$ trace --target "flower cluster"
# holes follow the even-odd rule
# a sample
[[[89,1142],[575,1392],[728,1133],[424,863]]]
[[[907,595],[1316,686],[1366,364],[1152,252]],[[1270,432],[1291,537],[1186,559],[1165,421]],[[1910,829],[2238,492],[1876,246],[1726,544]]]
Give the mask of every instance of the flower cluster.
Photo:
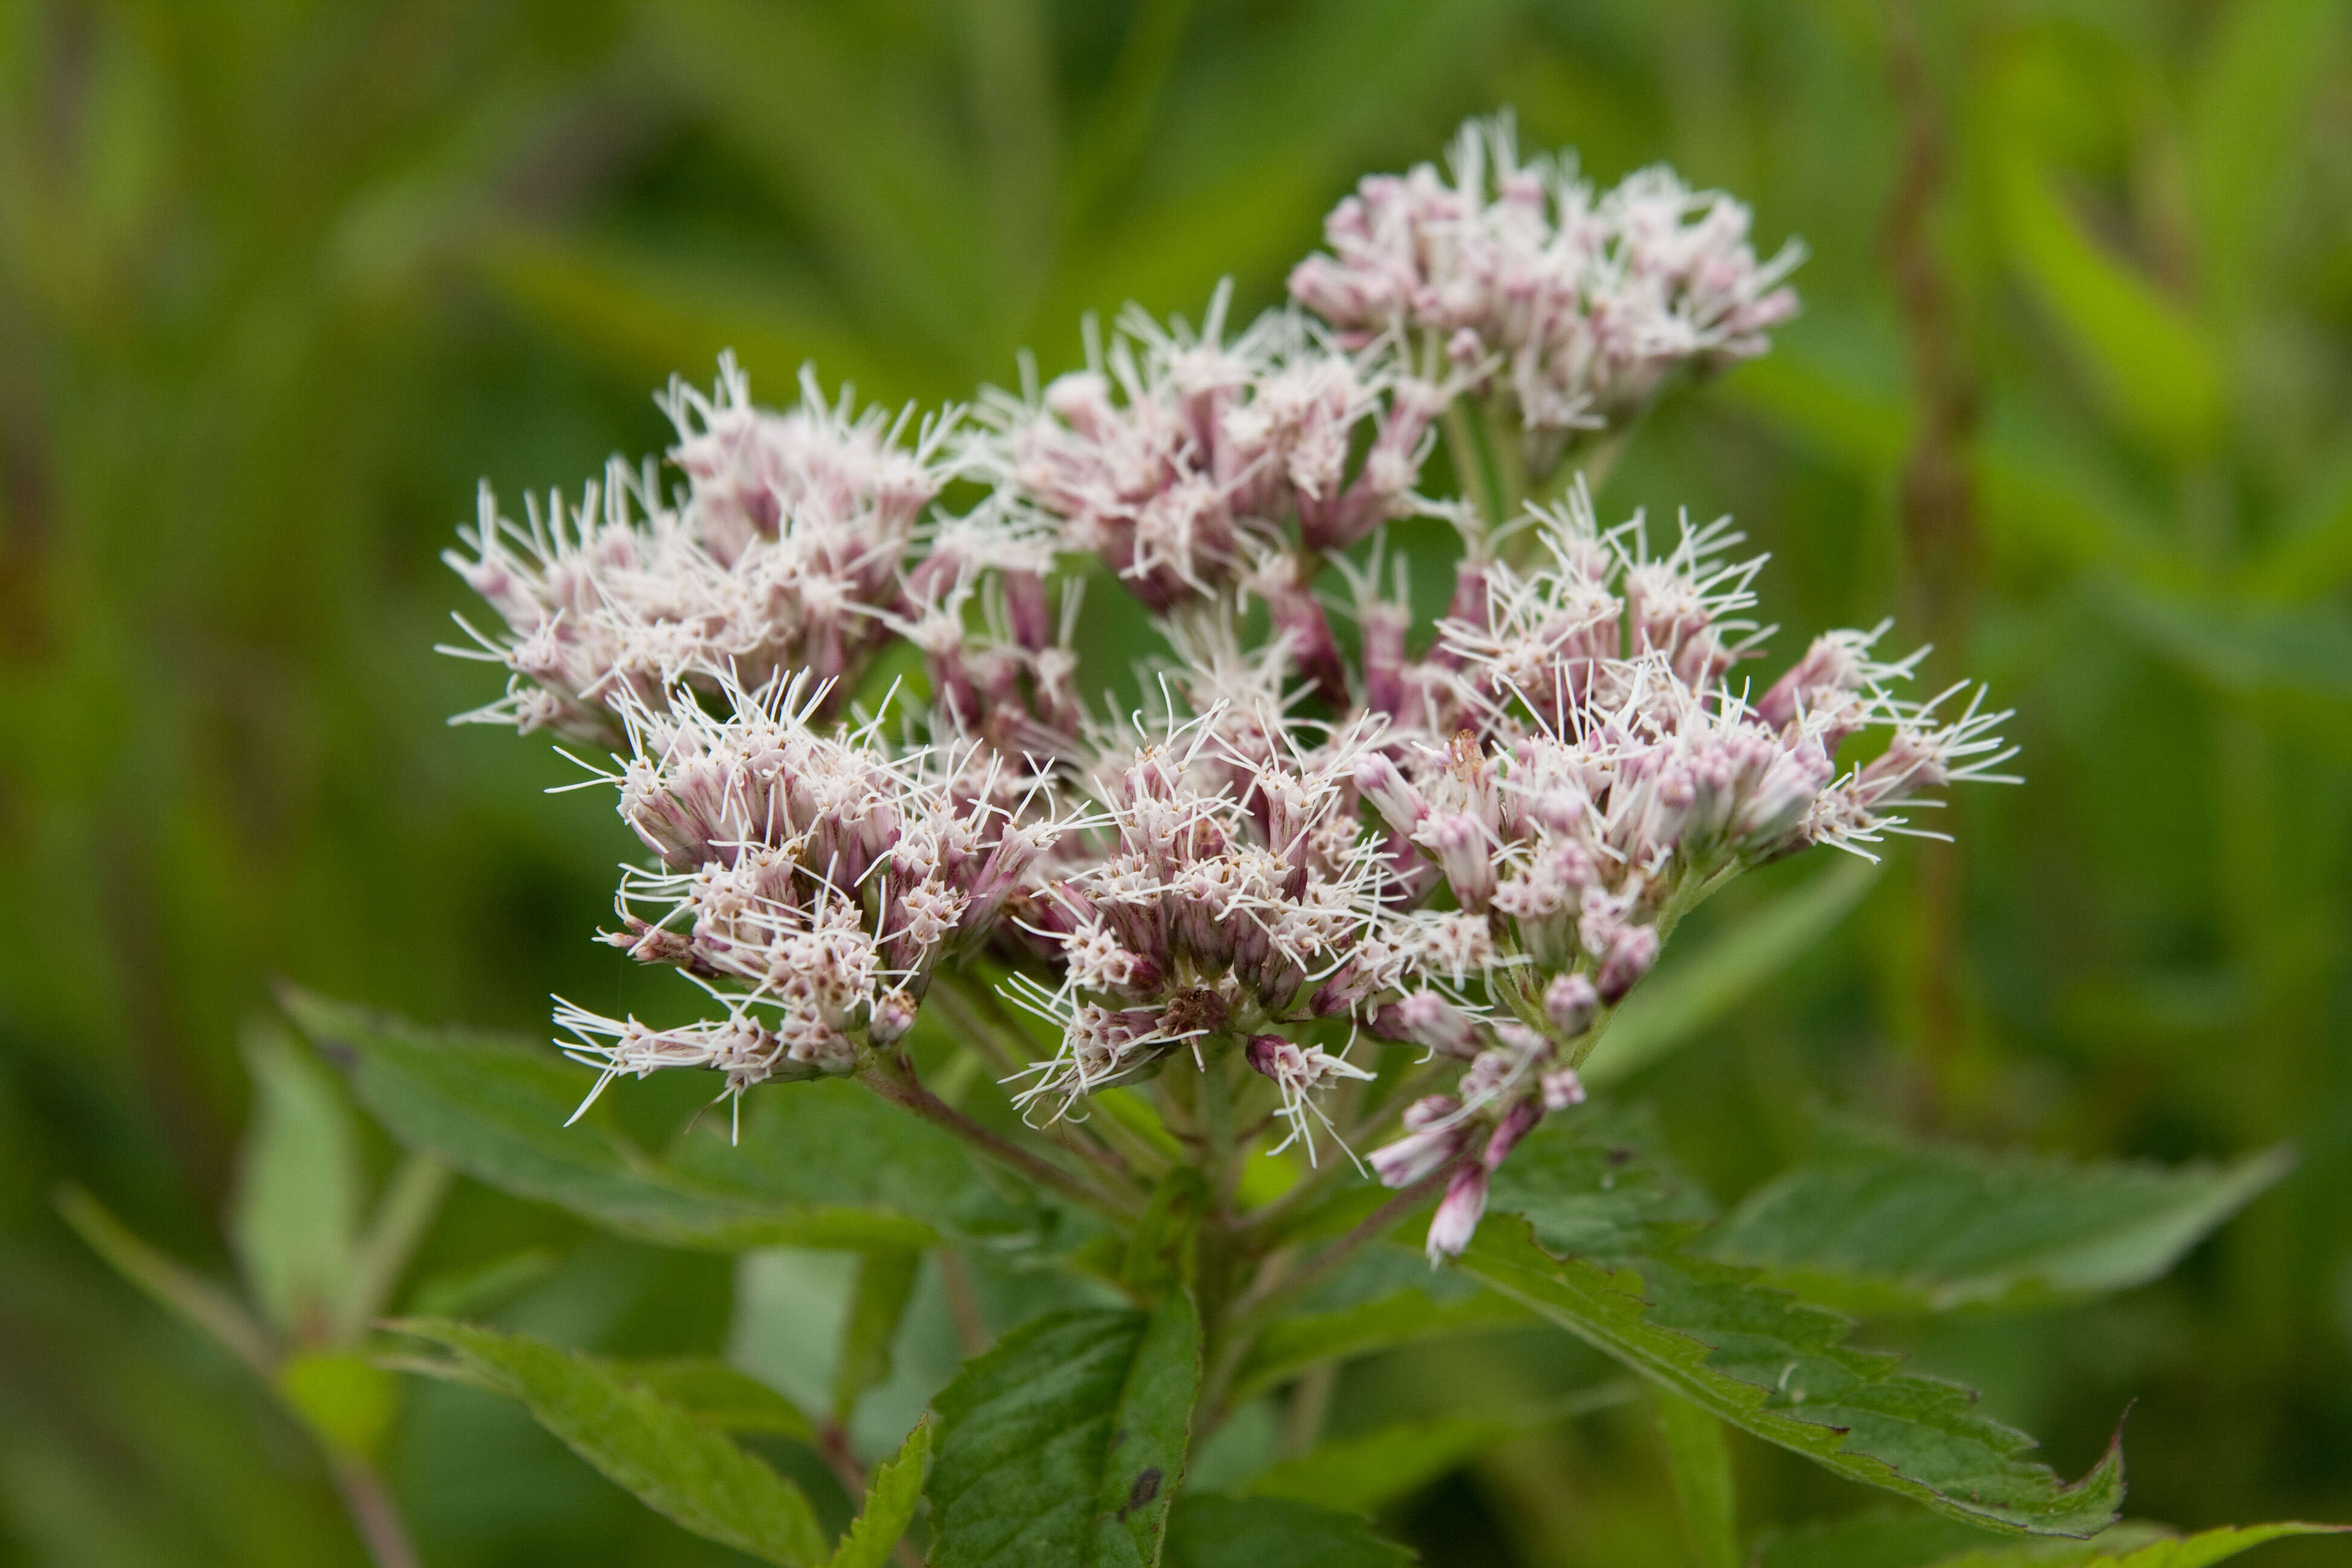
[[[1335,641],[1312,583],[1323,557],[1358,543],[1381,524],[1430,508],[1414,489],[1433,438],[1430,426],[1458,390],[1407,374],[1380,341],[1344,351],[1297,311],[1271,311],[1227,341],[1230,282],[1220,287],[1197,333],[1180,321],[1167,327],[1130,308],[1107,350],[1090,330],[1087,367],[1018,395],[992,394],[981,411],[993,436],[975,447],[976,467],[995,476],[1007,506],[1048,520],[1055,547],[1097,556],[1150,610],[1183,616],[1251,592],[1265,600],[1298,668],[1339,700]]]
[[[617,706],[657,703],[681,679],[709,685],[721,671],[750,686],[807,670],[824,682],[852,677],[890,632],[877,615],[898,604],[904,560],[919,519],[951,476],[955,409],[922,421],[906,445],[911,414],[855,413],[849,392],[829,405],[806,372],[800,407],[781,415],[751,405],[746,379],[729,358],[711,396],[674,382],[662,403],[679,436],[669,456],[688,481],[674,505],[665,504],[653,467],[635,471],[617,458],[572,508],[559,495],[527,501],[527,528],[505,520],[485,484],[477,527],[463,535],[472,556],[450,551],[446,559],[506,622],[503,637],[474,633],[478,656],[510,670],[506,697],[466,718],[609,742],[618,739]]]
[[[1033,893],[1035,869],[1064,834],[1042,781],[1013,776],[1002,758],[970,744],[890,749],[873,721],[845,733],[813,724],[827,689],[805,673],[751,690],[725,682],[726,713],[714,717],[690,691],[673,690],[663,703],[622,706],[633,754],[614,775],[621,815],[653,856],[649,865],[626,868],[616,902],[621,929],[605,939],[643,961],[677,966],[729,1007],[726,1019],[663,1031],[566,1006],[577,1054],[614,1075],[687,1064],[720,1069],[734,1093],[760,1080],[853,1071],[863,1049],[893,1045],[908,1032],[936,966],[973,951],[995,931],[1012,900]]]
[[[1077,1118],[1097,1090],[1151,1082],[1172,1130],[1206,1148],[1284,1125],[1283,1149],[1362,1131],[1381,1182],[1444,1194],[1428,1237],[1433,1257],[1466,1245],[1495,1170],[1538,1121],[1583,1100],[1578,1068],[1689,908],[1742,869],[1821,844],[1863,853],[1953,782],[1997,777],[2000,715],[1896,695],[1918,661],[1877,656],[1885,630],[1828,632],[1756,696],[1758,571],[1727,521],[1691,528],[1654,553],[1640,519],[1603,529],[1580,485],[1499,531],[1419,486],[1438,428],[1464,410],[1548,461],[1570,431],[1635,415],[1671,369],[1755,353],[1794,300],[1748,247],[1746,210],[1652,171],[1601,196],[1546,160],[1518,161],[1505,121],[1465,130],[1451,184],[1429,168],[1366,182],[1291,280],[1298,302],[1229,334],[1222,289],[1199,331],[1129,312],[1081,371],[916,425],[804,394],[790,415],[755,409],[730,363],[714,397],[672,390],[684,490],[664,506],[653,474],[614,466],[603,489],[516,530],[489,505],[457,566],[508,623],[482,652],[511,670],[508,696],[480,715],[610,742],[620,811],[649,857],[623,875],[614,944],[702,984],[723,1016],[669,1030],[563,1007],[574,1053],[614,1075],[681,1065],[719,1069],[731,1094],[765,1079],[885,1069],[903,1090],[918,1011],[939,986],[1007,1063],[1007,1089],[1032,1123]],[[1086,556],[1109,570],[1163,635],[1160,717],[1114,725],[1087,707],[1079,656]],[[1418,633],[1382,525],[1414,513],[1452,518],[1467,536],[1448,615]],[[845,718],[854,678],[889,637],[919,653],[927,691]],[[981,957],[1056,1037],[1034,1045],[973,972]],[[940,504],[954,477],[986,487],[969,507]]]
[[[1722,523],[1684,531],[1672,552],[1652,558],[1640,519],[1604,533],[1580,489],[1569,504],[1540,513],[1543,564],[1524,573],[1499,563],[1484,569],[1484,614],[1443,624],[1440,641],[1462,668],[1465,723],[1445,742],[1366,752],[1356,765],[1356,785],[1392,831],[1427,857],[1458,909],[1483,916],[1503,960],[1486,1001],[1507,1016],[1495,1023],[1436,988],[1407,994],[1370,1015],[1373,1031],[1468,1059],[1458,1097],[1423,1101],[1402,1141],[1373,1157],[1383,1180],[1402,1186],[1483,1142],[1479,1163],[1460,1172],[1433,1247],[1466,1233],[1484,1200],[1484,1176],[1541,1115],[1582,1099],[1573,1069],[1612,1010],[1650,970],[1675,920],[1731,875],[1815,844],[1863,850],[1889,833],[1918,833],[1903,814],[1953,781],[1991,780],[2009,755],[1979,700],[1948,721],[1937,712],[1958,691],[1919,703],[1892,694],[1917,661],[1879,662],[1870,652],[1885,629],[1827,633],[1753,705],[1727,676],[1759,635],[1743,618],[1760,561],[1725,562],[1739,537]],[[1890,734],[1875,758],[1841,769],[1836,759],[1847,741],[1874,727]]]
[[[1452,181],[1425,163],[1402,176],[1370,175],[1326,220],[1328,253],[1309,257],[1291,273],[1290,293],[1354,342],[1401,331],[1430,337],[1473,379],[1475,390],[1500,393],[1523,426],[1529,468],[1549,469],[1572,432],[1620,423],[1647,404],[1669,373],[1685,364],[1702,369],[1763,352],[1769,330],[1794,315],[1796,298],[1781,282],[1801,257],[1794,245],[1760,263],[1748,244],[1749,212],[1728,196],[1691,192],[1669,169],[1645,169],[1602,195],[1552,158],[1519,159],[1507,116],[1465,126],[1454,147]]]

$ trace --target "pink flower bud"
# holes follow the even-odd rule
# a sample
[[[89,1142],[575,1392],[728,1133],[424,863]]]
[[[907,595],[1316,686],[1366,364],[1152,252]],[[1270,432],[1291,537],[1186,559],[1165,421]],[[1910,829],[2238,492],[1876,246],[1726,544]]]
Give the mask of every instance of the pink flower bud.
[[[1354,772],[1357,790],[1398,833],[1411,834],[1428,809],[1421,796],[1390,758],[1376,752],[1364,754]]]
[[[1482,1158],[1485,1169],[1489,1172],[1498,1169],[1521,1139],[1541,1120],[1546,1109],[1533,1100],[1522,1100],[1511,1107],[1490,1137]]]
[[[871,1039],[877,1046],[893,1045],[908,1034],[916,1021],[918,1004],[905,990],[898,990],[880,997],[873,1004],[868,1033]]]
[[[1600,999],[1614,1006],[1654,965],[1660,947],[1655,929],[1648,926],[1632,926],[1617,933],[1600,969],[1596,987]]]
[[[1600,1006],[1599,994],[1591,981],[1581,974],[1569,973],[1557,977],[1545,991],[1544,1003],[1547,1018],[1561,1035],[1571,1037],[1583,1033],[1591,1025]]]
[[[1483,912],[1491,902],[1496,883],[1496,864],[1488,834],[1477,818],[1465,813],[1426,821],[1416,835],[1416,840],[1431,850],[1464,910]]]
[[[1451,1056],[1467,1058],[1475,1053],[1477,1031],[1474,1019],[1435,991],[1422,990],[1377,1010],[1367,1026],[1382,1037],[1409,1041]]]
[[[1573,1068],[1562,1068],[1541,1076],[1539,1081],[1542,1097],[1546,1110],[1551,1111],[1563,1110],[1584,1102],[1587,1095],[1579,1075]]]
[[[1488,1193],[1487,1172],[1483,1166],[1472,1164],[1455,1173],[1430,1222],[1426,1241],[1426,1251],[1433,1266],[1444,1258],[1459,1256],[1467,1247],[1484,1213]]]

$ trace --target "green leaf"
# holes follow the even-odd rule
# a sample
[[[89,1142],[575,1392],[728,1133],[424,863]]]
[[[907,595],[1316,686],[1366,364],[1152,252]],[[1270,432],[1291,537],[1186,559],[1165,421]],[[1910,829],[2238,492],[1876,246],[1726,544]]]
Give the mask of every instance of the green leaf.
[[[1364,1519],[1275,1497],[1240,1499],[1203,1494],[1183,1498],[1173,1510],[1164,1562],[1171,1568],[1409,1568],[1416,1560],[1412,1552],[1376,1535]]]
[[[355,1237],[360,1222],[362,1178],[353,1129],[331,1074],[298,1047],[282,1029],[261,1026],[248,1031],[242,1043],[254,1089],[251,1119],[242,1146],[227,1230],[253,1300],[272,1325],[301,1343],[320,1346],[343,1342],[356,1331],[354,1281]]]
[[[488,1315],[553,1274],[562,1264],[564,1254],[552,1247],[534,1246],[495,1258],[478,1265],[434,1273],[417,1283],[406,1300],[405,1310],[410,1316],[474,1318]]]
[[[1972,1550],[1936,1560],[1931,1568],[2077,1568],[2095,1563],[2113,1563],[2117,1568],[2207,1568],[2268,1542],[2296,1536],[2347,1532],[2348,1526],[2284,1522],[2246,1527],[2223,1527],[2180,1539],[2158,1541],[2135,1547],[2123,1541],[2073,1544],[2043,1543]]]
[[[299,1025],[346,1067],[359,1100],[404,1143],[435,1152],[488,1186],[562,1206],[618,1234],[663,1245],[728,1251],[769,1245],[844,1248],[923,1248],[938,1239],[929,1225],[877,1205],[792,1202],[730,1189],[674,1169],[593,1123],[566,1126],[593,1082],[593,1074],[510,1038],[465,1031],[438,1031],[290,990],[283,1002]]]
[[[1668,1392],[1658,1390],[1654,1395],[1659,1429],[1684,1530],[1698,1568],[1739,1568],[1735,1490],[1728,1449],[1721,1423],[1706,1411]]]
[[[744,1104],[740,1136],[731,1138],[718,1118],[704,1118],[668,1151],[668,1163],[677,1173],[732,1192],[818,1208],[876,1209],[920,1220],[935,1233],[990,1241],[1026,1234],[1062,1213],[1005,1201],[955,1137],[900,1110],[854,1081],[829,1079],[764,1086]]]
[[[1483,1226],[1460,1267],[1717,1416],[1858,1481],[1888,1489],[1954,1517],[2014,1531],[2086,1536],[2111,1522],[2122,1494],[2122,1457],[2114,1445],[2088,1475],[2069,1487],[2031,1458],[2032,1439],[1974,1412],[1974,1394],[1956,1384],[1901,1371],[1896,1357],[1847,1347],[1848,1320],[1763,1286],[1748,1271],[1664,1250],[1614,1267],[1584,1258],[1556,1258],[1538,1245],[1533,1226],[1496,1214]]]
[[[926,1464],[931,1449],[933,1424],[928,1415],[915,1426],[896,1455],[875,1469],[862,1510],[838,1545],[827,1568],[880,1568],[911,1521],[921,1497]]]
[[[1174,1291],[1151,1312],[1093,1310],[1054,1314],[1019,1328],[966,1367],[933,1404],[943,1423],[930,1483],[938,1568],[1154,1563],[1159,1561],[1171,1501],[1181,1479],[1200,1371],[1200,1328],[1189,1296]]]
[[[1761,1187],[1696,1246],[1710,1258],[1762,1270],[1768,1279],[1813,1300],[1857,1312],[1943,1311],[1960,1307],[2020,1306],[2127,1288],[2160,1277],[2194,1244],[2286,1173],[2293,1158],[2280,1148],[2223,1166],[2163,1167],[1916,1146],[1840,1121],[1824,1125],[1822,1146],[1811,1158]]]
[[[1423,1486],[1489,1447],[1528,1428],[1528,1421],[1441,1418],[1398,1423],[1358,1437],[1327,1442],[1307,1455],[1275,1465],[1257,1476],[1247,1488],[1253,1495],[1286,1499],[1352,1512],[1370,1512]]]
[[[1621,1080],[1654,1062],[1708,1027],[1748,994],[1781,973],[1838,926],[1876,882],[1878,866],[1840,856],[1836,864],[1718,934],[1689,958],[1671,958],[1625,1000],[1580,1071],[1590,1084],[1602,1085]]]
[[[153,1248],[125,1227],[83,1189],[69,1184],[59,1188],[54,1200],[62,1216],[107,1263],[159,1303],[213,1339],[265,1379],[272,1377],[279,1353],[265,1330],[228,1293]]]
[[[1892,1507],[1876,1507],[1841,1519],[1807,1524],[1768,1539],[1756,1554],[1756,1568],[1921,1568],[1954,1553],[1989,1545],[2010,1546],[2016,1542],[1955,1520],[1916,1510]],[[2145,1527],[2128,1522],[2113,1527],[2091,1542],[2038,1542],[2029,1543],[2032,1549],[2073,1550],[2116,1539],[2137,1545],[2152,1537]]]
[[[922,1255],[912,1251],[870,1252],[861,1258],[843,1331],[841,1349],[834,1377],[834,1419],[845,1426],[850,1424],[864,1392],[889,1376],[893,1346],[915,1285]]]
[[[814,1516],[801,1490],[683,1406],[628,1375],[625,1369],[532,1340],[445,1320],[407,1320],[394,1325],[400,1331],[445,1347],[467,1376],[520,1402],[541,1424],[607,1478],[685,1529],[787,1568],[821,1563],[828,1555]]]
[[[1490,1208],[1528,1217],[1542,1245],[1557,1253],[1614,1259],[1655,1247],[1662,1228],[1681,1229],[1714,1217],[1714,1202],[1698,1184],[1676,1169],[1662,1153],[1663,1141],[1653,1114],[1645,1109],[1595,1104],[1571,1115],[1549,1118],[1521,1142],[1490,1182]]]
[[[1518,1304],[1486,1289],[1457,1300],[1440,1302],[1421,1289],[1403,1289],[1339,1310],[1292,1315],[1275,1321],[1259,1336],[1236,1375],[1229,1403],[1236,1406],[1315,1366],[1438,1336],[1528,1324],[1531,1315]]]
[[[707,1425],[724,1431],[777,1435],[803,1443],[814,1443],[816,1434],[812,1419],[782,1394],[713,1356],[683,1357],[616,1361],[606,1363],[617,1375],[644,1387],[684,1409]]]
[[[2243,0],[2214,15],[2210,36],[2197,51],[2186,162],[2196,214],[2200,271],[2215,295],[2242,308],[2284,219],[2291,215],[2297,181],[2310,166],[2299,144],[2309,136],[2313,105],[2342,38],[2343,10],[2334,0]]]

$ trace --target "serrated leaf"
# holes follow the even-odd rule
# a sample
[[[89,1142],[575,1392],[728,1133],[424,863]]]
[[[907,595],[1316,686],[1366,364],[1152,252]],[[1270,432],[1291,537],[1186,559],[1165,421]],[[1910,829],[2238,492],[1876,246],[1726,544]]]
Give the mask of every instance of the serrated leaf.
[[[909,1251],[871,1252],[861,1258],[846,1316],[833,1384],[835,1420],[847,1426],[865,1391],[889,1376],[893,1346],[916,1282],[922,1254]]]
[[[249,1030],[242,1044],[253,1087],[253,1108],[241,1149],[227,1231],[253,1300],[271,1325],[301,1343],[320,1346],[342,1342],[354,1332],[355,1237],[360,1224],[362,1180],[354,1130],[330,1072],[298,1048],[282,1030],[263,1026]]]
[[[926,1465],[931,1447],[933,1426],[928,1415],[915,1426],[896,1455],[875,1468],[862,1510],[836,1548],[827,1568],[881,1568],[897,1542],[905,1534],[921,1498]]]
[[[298,1024],[345,1066],[360,1101],[406,1145],[433,1151],[472,1177],[504,1192],[557,1205],[618,1234],[663,1245],[730,1252],[771,1244],[852,1249],[927,1247],[938,1239],[930,1226],[882,1206],[791,1202],[730,1190],[677,1171],[593,1124],[567,1126],[594,1076],[512,1038],[467,1031],[439,1031],[291,990],[283,1000]]]
[[[1777,976],[1835,929],[1875,884],[1879,867],[1842,856],[1839,862],[1721,932],[1692,955],[1671,957],[1624,1001],[1580,1072],[1593,1086],[1616,1082],[1659,1059],[1714,1023],[1744,996]]]
[[[1233,1498],[1206,1494],[1185,1497],[1173,1510],[1164,1562],[1168,1568],[1407,1568],[1417,1560],[1411,1552],[1375,1534],[1366,1520],[1291,1500],[1273,1498]]]
[[[933,1403],[942,1423],[930,1482],[938,1568],[1034,1568],[1037,1565],[1149,1564],[1159,1562],[1171,1502],[1181,1482],[1200,1374],[1200,1327],[1188,1295],[1173,1291],[1153,1312],[1095,1310],[1054,1314],[1017,1329],[964,1369]]]
[[[1895,1137],[1839,1122],[1825,1126],[1823,1145],[1812,1157],[1761,1187],[1695,1247],[1711,1258],[1756,1268],[1810,1300],[1859,1312],[1938,1311],[1958,1308],[2025,1305],[2127,1288],[2161,1276],[2187,1249],[2283,1176],[2293,1163],[2285,1150],[2273,1150],[2225,1166],[2162,1167],[1907,1145]]]
[[[681,1405],[614,1365],[524,1337],[444,1320],[404,1320],[394,1325],[399,1331],[446,1348],[467,1378],[516,1398],[545,1427],[601,1473],[683,1528],[785,1568],[820,1563],[826,1556],[825,1543],[807,1500],[796,1487]]]
[[[1654,1113],[1645,1109],[1596,1104],[1572,1115],[1549,1118],[1521,1142],[1490,1182],[1490,1208],[1528,1217],[1542,1245],[1557,1253],[1613,1260],[1656,1246],[1662,1228],[1678,1229],[1713,1218],[1716,1205],[1707,1192],[1666,1159]]]
[[[1972,1550],[1937,1559],[1930,1568],[2086,1568],[2089,1564],[2108,1563],[2117,1568],[2207,1568],[2268,1542],[2296,1536],[2346,1532],[2350,1526],[2283,1522],[2246,1527],[2223,1527],[2188,1537],[2134,1546],[2103,1541],[2075,1544],[2042,1543]]]
[[[1421,1289],[1405,1289],[1339,1310],[1292,1315],[1276,1321],[1257,1338],[1236,1376],[1229,1403],[1237,1406],[1311,1367],[1434,1337],[1528,1324],[1532,1316],[1517,1303],[1486,1290],[1457,1300],[1440,1302]]]
[[[1902,1371],[1897,1357],[1846,1346],[1850,1320],[1765,1287],[1748,1271],[1664,1249],[1616,1266],[1546,1252],[1527,1220],[1491,1215],[1459,1264],[1474,1275],[1722,1419],[1859,1481],[1888,1489],[1951,1516],[2012,1531],[2086,1536],[2111,1523],[2122,1495],[2122,1457],[2115,1446],[2083,1479],[2068,1486],[2030,1458],[2032,1439],[1974,1411],[1974,1394],[1960,1385]]]
[[[1440,1418],[1397,1423],[1357,1437],[1326,1442],[1312,1452],[1272,1466],[1251,1481],[1248,1489],[1255,1496],[1280,1498],[1351,1512],[1369,1512],[1413,1491],[1496,1444],[1527,1429],[1527,1421]]]

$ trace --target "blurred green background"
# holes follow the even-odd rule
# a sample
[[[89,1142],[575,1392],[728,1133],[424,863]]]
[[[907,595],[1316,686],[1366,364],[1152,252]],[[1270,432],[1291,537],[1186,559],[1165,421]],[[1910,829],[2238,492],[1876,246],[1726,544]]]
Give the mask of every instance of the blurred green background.
[[[2186,1524],[2352,1514],[2352,14],[2325,0],[2059,0],[2032,4],[959,0],[955,1],[0,5],[0,1563],[325,1564],[360,1560],[318,1458],[236,1366],[113,1278],[55,1217],[55,1184],[79,1181],[159,1245],[226,1279],[220,1224],[249,1095],[237,1043],[278,976],[417,1014],[544,1030],[548,993],[643,1005],[616,956],[588,942],[626,845],[601,795],[539,794],[572,775],[540,742],[442,721],[493,694],[487,671],[431,654],[466,594],[435,559],[487,475],[510,502],[667,440],[647,390],[732,346],[772,403],[803,359],[885,401],[965,396],[1034,344],[1048,374],[1076,360],[1083,310],[1198,310],[1222,273],[1261,307],[1357,175],[1433,155],[1462,116],[1514,104],[1528,144],[1573,144],[1604,181],[1659,158],[1753,203],[1761,244],[1803,236],[1805,313],[1769,356],[1666,406],[1607,485],[1602,510],[1734,511],[1763,547],[1781,645],[1900,606],[1904,628],[2016,706],[2026,787],[1968,792],[1953,853],[1906,848],[1838,934],[1641,1079],[1684,1159],[1727,1200],[1791,1157],[1822,1104],[1994,1144],[2177,1159],[2293,1142],[2302,1166],[2165,1282],[2090,1308],[1874,1334],[1968,1380],[2078,1473],[2129,1401],[2133,1513]],[[391,1470],[434,1565],[728,1561],[657,1521],[489,1400],[430,1389],[404,1411]],[[1439,1564],[1677,1563],[1661,1466],[1637,1418],[1569,1422],[1495,1450],[1390,1520]],[[725,1263],[592,1238],[572,1220],[463,1187],[431,1238],[421,1273],[545,1245],[563,1261],[516,1310],[559,1338],[639,1353],[717,1347],[730,1311]],[[1340,1402],[1508,1387],[1552,1350],[1507,1334],[1391,1358],[1343,1388]],[[1759,1524],[1867,1505],[1864,1494],[1743,1440],[1743,1505]],[[2263,1562],[2340,1561],[2308,1542]]]

